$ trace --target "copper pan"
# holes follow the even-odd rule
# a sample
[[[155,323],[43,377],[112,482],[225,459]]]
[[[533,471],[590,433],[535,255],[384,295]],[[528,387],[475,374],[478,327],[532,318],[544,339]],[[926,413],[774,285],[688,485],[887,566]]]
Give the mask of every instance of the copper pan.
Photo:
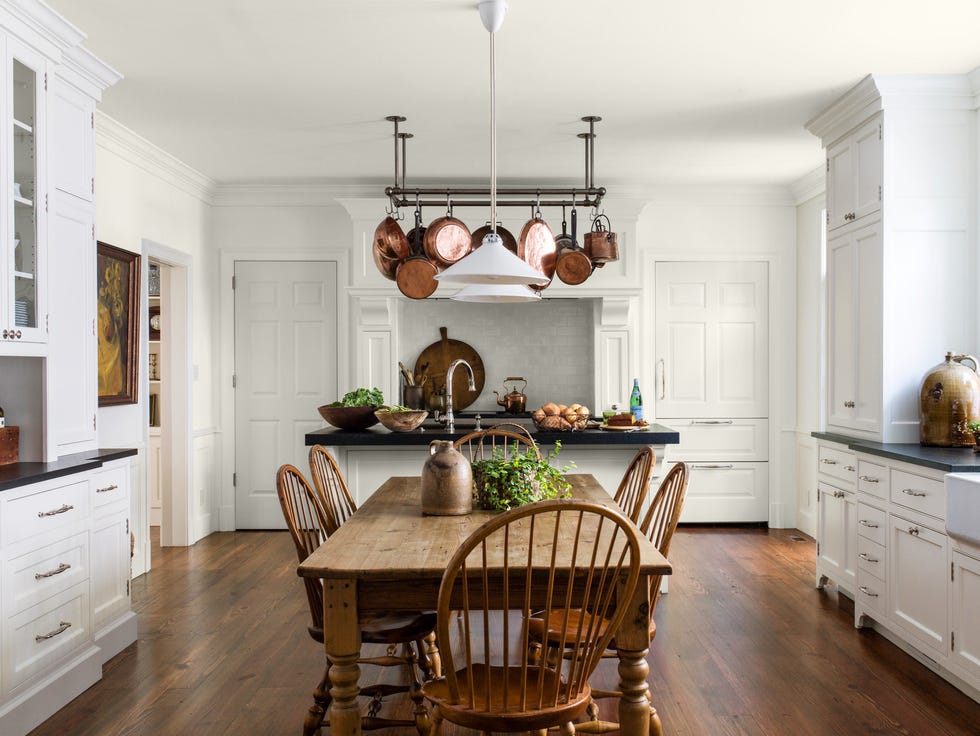
[[[516,239],[512,233],[506,229],[498,225],[496,231],[507,249],[516,254],[518,250],[518,244]],[[485,225],[472,233],[471,241],[473,250],[479,248],[482,244],[484,238],[491,230],[490,225]]]
[[[431,222],[427,229],[423,244],[425,254],[435,263],[439,266],[445,267],[455,263],[470,253],[472,249],[472,236],[467,226],[462,221],[452,216],[451,204],[446,215]]]
[[[407,297],[414,299],[424,299],[432,295],[436,290],[438,283],[434,278],[439,270],[423,252],[423,244],[427,229],[421,226],[421,215],[416,214],[416,227],[411,230],[406,237],[410,247],[412,255],[400,262],[397,266],[395,278],[396,284],[400,292]]]
[[[401,227],[395,219],[388,215],[378,226],[375,231],[373,246],[373,255],[376,266],[383,276],[390,280],[394,280],[398,263],[411,254],[408,241]]]
[[[555,272],[557,248],[555,238],[549,226],[540,216],[540,212],[536,212],[534,216],[523,227],[519,238],[517,255],[534,269],[542,273],[551,281]],[[541,286],[529,286],[534,290],[539,291],[547,288],[548,284]]]
[[[558,250],[555,269],[555,273],[562,282],[571,285],[579,285],[585,282],[593,272],[594,266],[590,258],[578,244],[575,238],[577,227],[577,213],[573,207],[572,216],[572,235],[566,234],[566,225],[563,215],[562,232],[556,239]]]

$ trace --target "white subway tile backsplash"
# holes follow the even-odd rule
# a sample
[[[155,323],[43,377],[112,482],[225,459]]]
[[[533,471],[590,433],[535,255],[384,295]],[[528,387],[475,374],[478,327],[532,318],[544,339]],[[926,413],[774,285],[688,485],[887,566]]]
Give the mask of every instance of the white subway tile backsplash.
[[[439,328],[446,325],[450,338],[466,342],[478,352],[484,362],[486,381],[482,394],[469,409],[493,411],[498,409],[493,390],[503,392],[503,380],[509,376],[522,376],[527,379],[528,408],[534,409],[547,401],[591,404],[594,391],[593,299],[545,299],[538,303],[518,304],[476,304],[440,299],[400,301],[399,358],[411,369],[421,351],[440,337]]]

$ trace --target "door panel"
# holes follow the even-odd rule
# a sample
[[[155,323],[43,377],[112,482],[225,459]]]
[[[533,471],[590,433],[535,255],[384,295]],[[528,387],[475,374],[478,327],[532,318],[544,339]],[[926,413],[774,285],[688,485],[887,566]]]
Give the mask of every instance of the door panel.
[[[317,414],[317,407],[338,398],[337,313],[337,266],[331,262],[239,262],[235,266],[236,478],[236,528],[285,528],[276,493],[275,475],[279,465],[289,462],[308,473],[304,434],[323,425]]]

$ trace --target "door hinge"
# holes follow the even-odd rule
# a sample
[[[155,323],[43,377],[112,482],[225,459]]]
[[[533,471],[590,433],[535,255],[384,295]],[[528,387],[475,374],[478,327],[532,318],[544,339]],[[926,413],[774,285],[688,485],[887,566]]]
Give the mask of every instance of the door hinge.
[[[49,322],[50,314],[46,313],[45,318],[45,329],[46,333],[50,333]]]
[[[880,203],[882,200],[882,185],[878,185],[878,199]]]
[[[955,651],[955,632],[951,632],[950,641],[950,645],[951,651]]]
[[[232,289],[235,290],[236,288],[236,278],[233,274],[232,279]]]
[[[49,195],[45,194],[45,212],[48,212],[48,196]]]
[[[126,582],[126,586],[127,594],[126,592],[127,597],[130,596],[130,581],[128,578]]]
[[[828,157],[826,160],[826,171],[829,172],[830,170],[830,161]]]
[[[827,211],[826,214],[826,224],[828,225],[830,224],[830,220],[829,211]]]
[[[950,567],[951,565],[951,581],[955,581],[955,562],[951,562]]]
[[[45,72],[44,77],[44,90],[47,91],[48,87],[48,76],[47,72]]]
[[[237,487],[237,472],[236,472],[234,473],[233,474],[233,487]]]
[[[93,430],[96,430],[97,415],[95,414],[93,414]]]
[[[92,237],[94,241],[96,237],[95,230],[95,226],[93,223],[92,228]]]
[[[819,558],[820,552],[820,544],[818,541],[817,546],[817,555]]]
[[[882,141],[883,129],[883,125],[879,123],[878,130],[878,139]]]
[[[94,129],[94,112],[92,112],[91,115],[91,128]]]
[[[96,334],[96,321],[93,317],[92,324],[92,335],[95,336]]]
[[[233,388],[237,388],[237,375],[233,374],[232,379],[232,386]]]
[[[92,177],[91,180],[91,193],[94,194],[94,177]]]
[[[129,519],[126,519],[126,533],[129,534]]]

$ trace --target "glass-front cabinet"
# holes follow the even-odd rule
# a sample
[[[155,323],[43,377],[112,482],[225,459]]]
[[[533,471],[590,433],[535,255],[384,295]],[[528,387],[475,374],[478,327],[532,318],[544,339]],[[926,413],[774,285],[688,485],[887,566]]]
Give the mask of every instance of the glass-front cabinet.
[[[47,203],[44,176],[44,123],[46,80],[46,70],[44,58],[27,48],[20,48],[9,38],[4,53],[3,129],[4,133],[2,180],[0,191],[4,202],[2,237],[5,269],[0,302],[0,350],[4,343],[39,343],[47,340],[45,216]]]

